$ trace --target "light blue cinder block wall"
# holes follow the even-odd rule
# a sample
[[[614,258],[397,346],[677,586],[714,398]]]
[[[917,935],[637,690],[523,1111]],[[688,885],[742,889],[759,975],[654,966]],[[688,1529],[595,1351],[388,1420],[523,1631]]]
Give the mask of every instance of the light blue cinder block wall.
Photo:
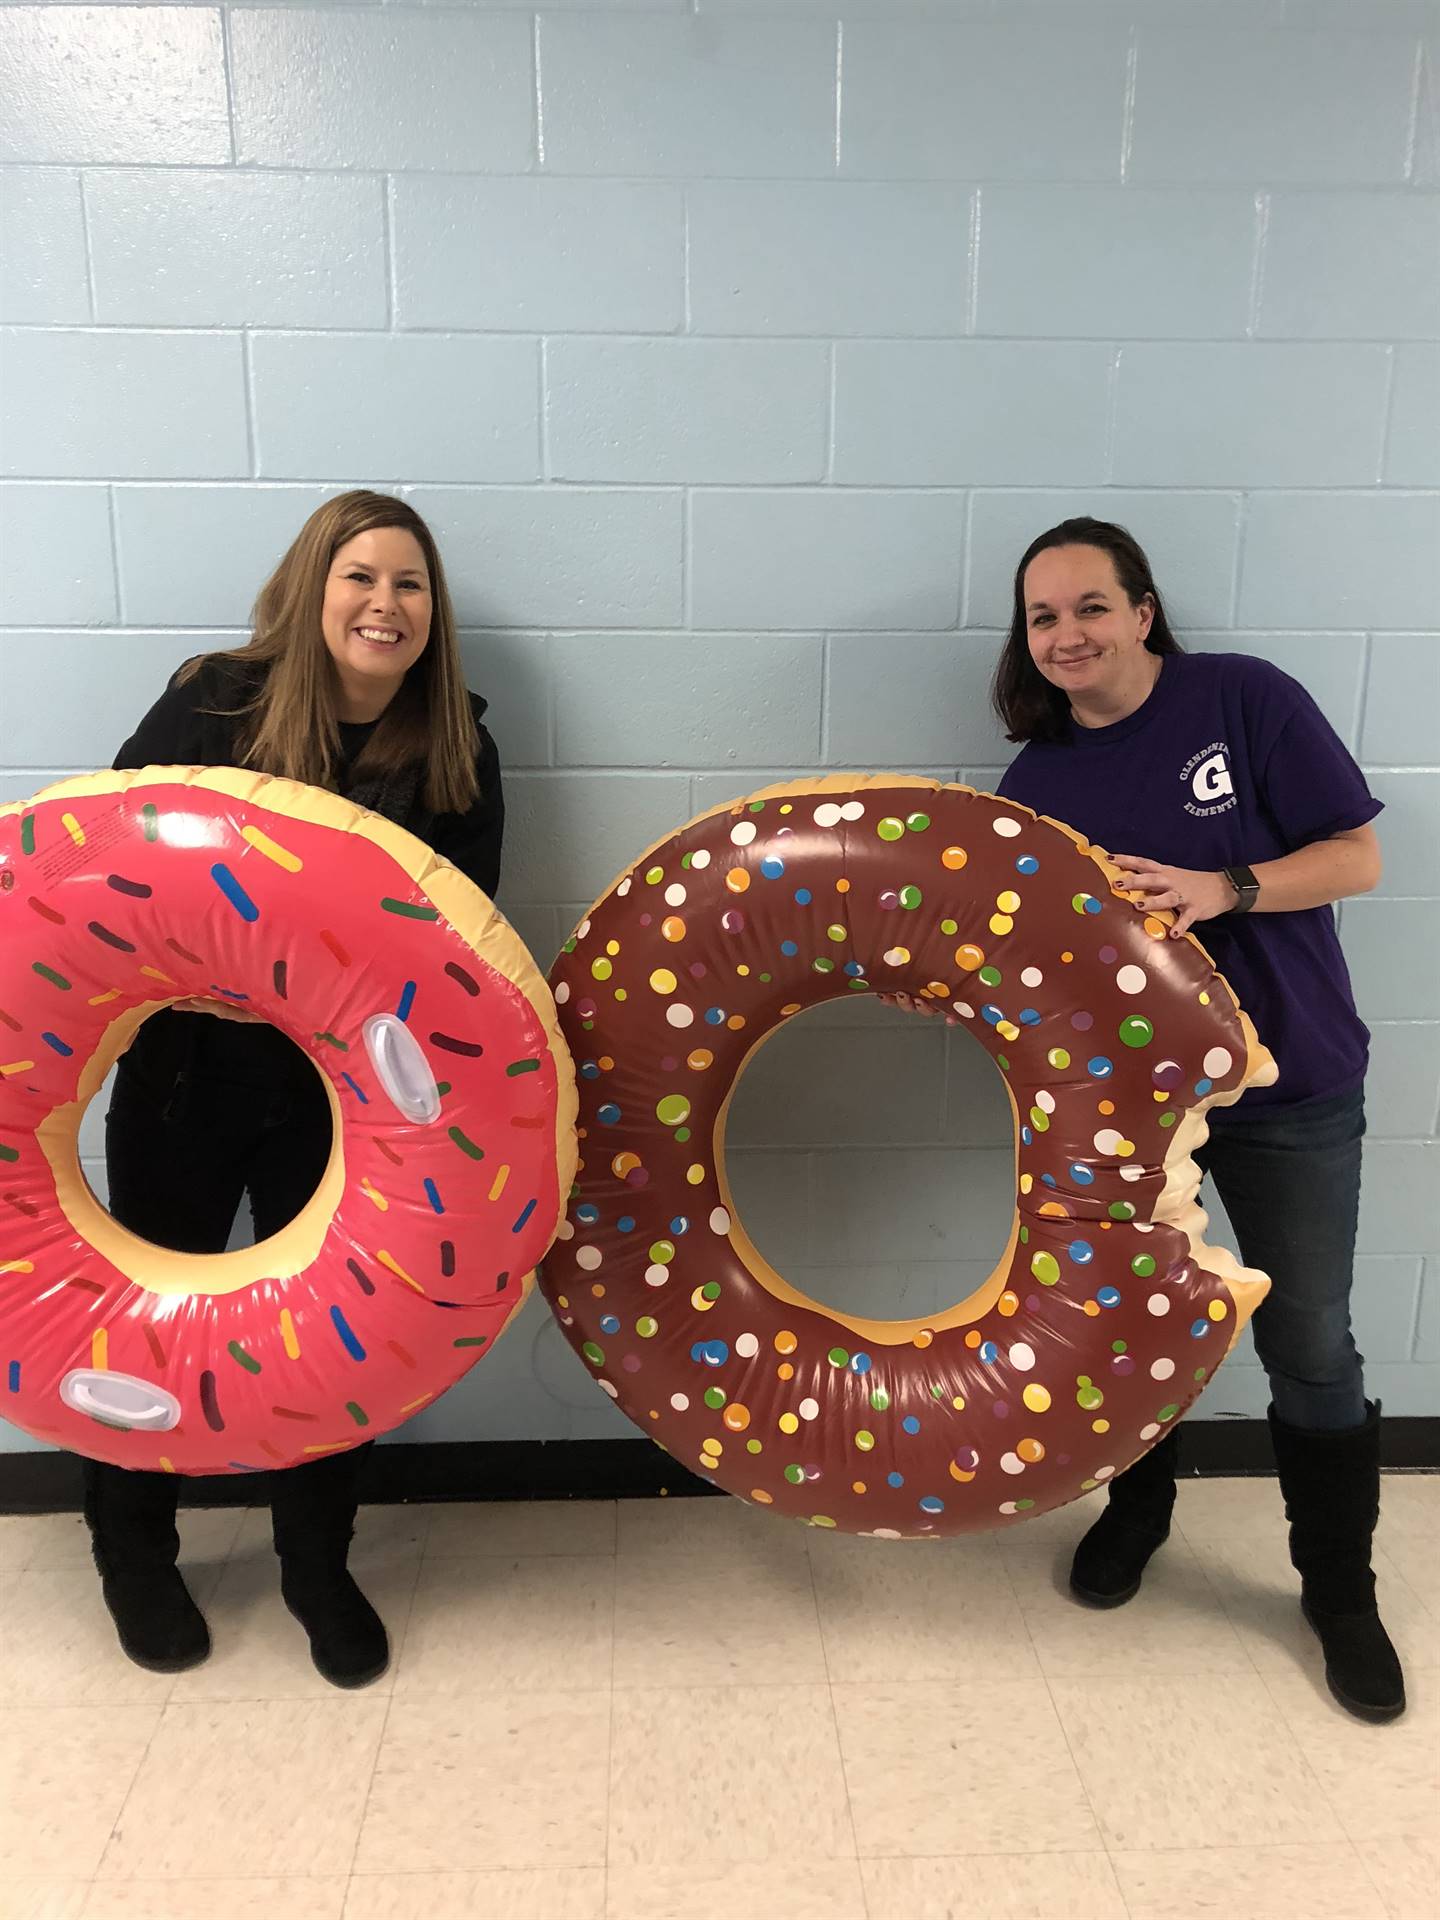
[[[5,7],[0,13],[0,476],[0,793],[103,762],[182,657],[242,639],[253,591],[314,503],[345,484],[403,489],[435,524],[455,583],[472,682],[491,697],[512,810],[503,904],[543,958],[616,869],[694,810],[809,769],[899,768],[990,784],[1006,755],[983,699],[1016,555],[1034,531],[1077,510],[1124,519],[1148,545],[1190,645],[1264,653],[1309,685],[1386,800],[1384,888],[1343,911],[1343,934],[1376,1043],[1357,1311],[1372,1382],[1395,1413],[1435,1411],[1440,1364],[1440,196],[1440,18],[1425,0],[768,0],[572,0],[546,8],[483,0],[464,6]],[[908,1314],[959,1295],[1003,1242],[1008,1120],[993,1076],[968,1039],[860,1007],[799,1024],[756,1061],[735,1110],[733,1171],[748,1223],[772,1258],[833,1302]],[[533,1303],[498,1354],[401,1437],[576,1437],[627,1432]],[[1201,1413],[1258,1413],[1264,1377],[1243,1361],[1224,1370]],[[84,1147],[100,1181],[95,1114]]]

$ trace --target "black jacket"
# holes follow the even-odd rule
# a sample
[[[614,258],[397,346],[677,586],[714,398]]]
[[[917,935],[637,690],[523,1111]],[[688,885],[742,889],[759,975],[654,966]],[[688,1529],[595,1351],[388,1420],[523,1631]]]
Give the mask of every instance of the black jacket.
[[[212,661],[182,687],[174,677],[115,757],[115,770],[134,770],[150,765],[229,766],[237,764],[237,721],[229,711],[243,704],[256,685],[255,672],[243,663]],[[500,879],[504,810],[499,758],[494,742],[482,721],[487,701],[472,693],[470,697],[479,737],[477,768],[481,795],[466,813],[431,814],[419,803],[402,824],[460,870],[493,899]],[[372,725],[340,725],[342,760],[338,788],[344,794],[348,775],[373,729]]]
[[[119,1073],[133,1091],[140,1087],[174,1122],[183,1120],[189,1107],[189,1089],[197,1079],[260,1090],[303,1089],[312,1096],[319,1085],[305,1056],[274,1027],[229,1023],[206,1015],[165,1011],[147,1021],[122,1060]],[[210,662],[182,687],[174,678],[115,757],[115,770],[136,770],[149,765],[216,766],[237,764],[238,721],[232,713],[255,687],[255,671],[244,663]],[[500,873],[504,810],[498,754],[493,740],[481,721],[487,702],[470,694],[480,740],[477,763],[481,795],[465,813],[430,814],[419,800],[402,824],[494,898]],[[340,725],[342,758],[337,787],[344,794],[348,776],[373,728],[373,724]],[[330,1124],[323,1102],[316,1106],[317,1124]]]

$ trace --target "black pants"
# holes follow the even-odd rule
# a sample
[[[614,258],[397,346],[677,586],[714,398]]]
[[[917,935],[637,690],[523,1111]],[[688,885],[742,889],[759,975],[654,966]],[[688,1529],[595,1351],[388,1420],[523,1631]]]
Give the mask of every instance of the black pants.
[[[194,1255],[224,1252],[242,1201],[248,1194],[256,1241],[268,1238],[297,1215],[318,1186],[330,1154],[332,1129],[330,1104],[318,1076],[297,1049],[277,1050],[274,1029],[228,1026],[207,1014],[159,1016],[167,1028],[151,1022],[121,1064],[105,1128],[111,1214],[124,1226],[148,1240]],[[348,1541],[359,1473],[373,1441],[342,1453],[261,1476],[271,1505],[276,1547],[286,1554]],[[180,1479],[171,1474],[138,1472],[86,1461],[86,1510],[101,1555],[117,1563],[172,1542]]]

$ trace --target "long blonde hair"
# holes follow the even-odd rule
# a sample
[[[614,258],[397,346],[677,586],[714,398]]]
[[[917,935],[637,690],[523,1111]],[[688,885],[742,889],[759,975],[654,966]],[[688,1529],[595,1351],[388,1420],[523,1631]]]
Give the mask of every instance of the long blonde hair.
[[[336,673],[322,634],[322,611],[327,577],[336,552],[362,532],[393,527],[409,531],[421,546],[428,572],[433,603],[429,643],[382,716],[354,768],[356,774],[383,773],[418,762],[424,767],[423,803],[431,813],[462,812],[476,801],[478,736],[460,660],[453,610],[438,549],[426,522],[404,500],[359,489],[336,496],[313,512],[255,601],[252,639],[239,648],[201,656],[185,664],[179,677],[183,684],[211,661],[250,663],[267,669],[253,698],[236,710],[243,716],[239,753],[245,765],[317,786],[333,787],[340,756]]]

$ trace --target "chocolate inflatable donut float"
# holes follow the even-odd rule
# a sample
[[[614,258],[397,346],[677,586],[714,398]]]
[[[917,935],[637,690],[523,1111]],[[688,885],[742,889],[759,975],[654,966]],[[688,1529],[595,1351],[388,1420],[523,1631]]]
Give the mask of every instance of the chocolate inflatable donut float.
[[[916,779],[848,777],[778,786],[697,819],[641,857],[584,919],[551,971],[556,1003],[578,1069],[580,1164],[566,1220],[541,1276],[547,1300],[605,1393],[680,1461],[741,1498],[819,1526],[893,1537],[941,1536],[1002,1526],[1066,1503],[1120,1471],[1153,1444],[1201,1392],[1269,1284],[1205,1241],[1193,1152],[1206,1135],[1205,1111],[1275,1077],[1268,1054],[1201,946],[1111,887],[1118,871],[1067,828],[986,794]],[[955,1012],[990,1054],[1007,1083],[1016,1119],[1015,1211],[1009,1242],[988,1281],[945,1313],[923,1322],[867,1320],[825,1309],[787,1284],[749,1242],[725,1181],[724,1139],[727,1105],[750,1053],[802,1010],[841,996],[888,990],[915,993]]]
[[[431,1402],[488,1352],[522,1302],[560,1216],[575,1162],[573,1073],[548,988],[523,945],[479,888],[409,833],[329,793],[251,772],[157,769],[74,779],[0,811],[0,1414],[41,1439],[126,1467],[210,1474],[292,1465],[381,1434]],[[88,1189],[77,1154],[81,1115],[144,1020],[176,999],[222,998],[275,1024],[308,1055],[329,1092],[335,1139],[319,1191],[287,1228],[256,1246],[198,1258],[151,1245],[119,1226]]]

